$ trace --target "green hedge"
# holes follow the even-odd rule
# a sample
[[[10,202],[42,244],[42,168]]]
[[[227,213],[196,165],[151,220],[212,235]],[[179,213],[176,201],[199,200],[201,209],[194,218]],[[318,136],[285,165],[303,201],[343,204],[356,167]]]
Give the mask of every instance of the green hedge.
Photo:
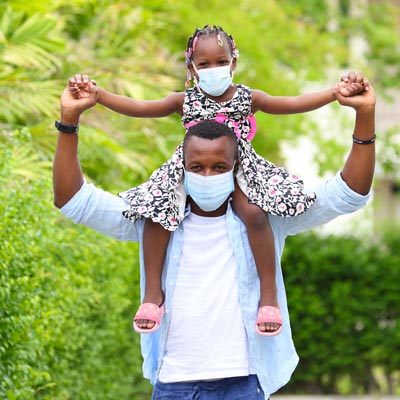
[[[51,171],[46,172],[44,177],[33,182],[13,174],[11,152],[2,145],[0,152],[2,163],[0,175],[0,233],[0,399],[136,399],[148,397],[149,385],[142,380],[139,346],[139,336],[131,329],[131,320],[139,301],[138,266],[137,245],[130,243],[121,243],[101,236],[83,227],[76,226],[66,220],[52,204]]]
[[[301,359],[299,366],[286,390],[287,392],[352,393],[385,392],[396,392],[395,383],[399,376],[400,366],[400,336],[399,323],[400,307],[399,284],[400,250],[398,244],[400,230],[392,228],[391,232],[384,234],[374,244],[369,241],[355,238],[330,236],[323,238],[311,233],[288,238],[283,263],[294,340]]]

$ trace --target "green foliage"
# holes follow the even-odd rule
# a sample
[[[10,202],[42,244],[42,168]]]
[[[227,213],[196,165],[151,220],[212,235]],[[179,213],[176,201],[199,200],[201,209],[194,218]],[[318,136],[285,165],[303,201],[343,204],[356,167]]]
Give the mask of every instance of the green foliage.
[[[22,124],[40,118],[51,116],[49,105],[57,101],[60,93],[54,86],[54,73],[60,66],[62,62],[58,56],[62,54],[64,46],[57,32],[56,18],[50,15],[36,14],[28,16],[20,12],[16,12],[7,7],[0,18],[0,63],[1,67],[0,82],[0,122],[5,122],[9,124]]]
[[[2,216],[0,229],[0,398],[5,399],[103,399],[128,398],[148,392],[148,386],[141,377],[141,359],[138,340],[131,327],[131,319],[139,300],[137,248],[131,244],[116,242],[67,222],[52,206],[50,177],[27,179],[14,171],[14,153],[2,143],[0,149],[2,164],[0,171],[0,212]],[[22,144],[14,141],[14,148],[23,149]]]
[[[368,42],[369,50],[367,56],[371,71],[377,72],[372,78],[377,84],[387,88],[399,87],[400,81],[399,67],[400,63],[399,40],[398,42],[399,32],[399,22],[400,11],[398,6],[389,2],[384,2],[379,4],[372,2],[368,8],[368,15],[361,18],[360,24],[363,35],[369,38]],[[379,73],[384,70],[384,74]]]
[[[300,356],[300,365],[286,389],[287,392],[298,392],[337,393],[340,389],[338,384],[346,378],[351,383],[347,389],[347,393],[387,392],[386,381],[395,380],[400,369],[400,355],[393,350],[400,347],[400,336],[398,330],[400,311],[400,299],[398,295],[398,267],[400,263],[400,251],[397,244],[400,230],[398,229],[382,236],[379,242],[374,244],[352,237],[341,237],[329,236],[323,239],[313,234],[305,234],[289,238],[282,263],[284,270],[294,341]],[[377,367],[385,370],[385,381],[378,379],[376,372]]]
[[[377,155],[379,161],[379,165],[381,165],[384,172],[384,176],[395,181],[400,182],[400,144],[398,137],[399,128],[393,128],[385,133],[385,134],[382,138],[382,145]]]

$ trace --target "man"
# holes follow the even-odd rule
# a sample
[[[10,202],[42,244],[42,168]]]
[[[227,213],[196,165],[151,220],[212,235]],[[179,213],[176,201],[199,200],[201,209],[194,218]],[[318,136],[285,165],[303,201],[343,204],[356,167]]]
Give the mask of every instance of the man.
[[[163,288],[165,295],[164,314],[160,330],[143,336],[141,342],[144,376],[154,384],[153,399],[268,399],[271,394],[287,383],[298,362],[298,358],[292,340],[285,292],[281,268],[277,264],[277,287],[284,327],[282,333],[275,337],[262,337],[256,334],[255,327],[259,296],[258,274],[243,225],[230,206],[229,195],[233,188],[233,172],[237,162],[237,146],[234,134],[225,126],[211,120],[194,125],[186,135],[184,145],[185,183],[189,203],[183,223],[171,236],[166,257],[163,276]],[[61,123],[54,165],[54,202],[68,218],[119,240],[142,241],[144,221],[134,223],[121,216],[127,205],[123,199],[87,184],[83,179],[77,154],[78,142],[77,130],[81,113],[94,105],[97,99],[89,91],[76,100],[66,88],[61,99]],[[352,147],[342,171],[316,188],[317,201],[305,214],[290,218],[269,216],[275,239],[276,255],[279,264],[286,237],[325,223],[340,215],[353,212],[364,206],[369,199],[375,164],[375,91],[371,87],[358,96],[344,97],[337,93],[338,102],[356,109],[356,118]],[[352,74],[349,78],[355,82],[363,81],[362,74]],[[143,255],[141,254],[141,283],[143,284]]]

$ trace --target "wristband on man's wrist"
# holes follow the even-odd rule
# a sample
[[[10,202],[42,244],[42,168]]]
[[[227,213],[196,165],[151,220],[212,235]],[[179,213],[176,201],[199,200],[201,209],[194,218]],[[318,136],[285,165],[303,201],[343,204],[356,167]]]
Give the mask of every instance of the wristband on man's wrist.
[[[57,120],[55,122],[55,126],[58,130],[59,131],[63,133],[73,134],[77,134],[79,130],[79,123],[75,125],[68,125],[64,124]]]
[[[371,138],[367,140],[361,140],[354,137],[354,134],[353,136],[353,142],[357,144],[364,145],[371,144],[375,142],[376,140],[376,135],[375,135]]]

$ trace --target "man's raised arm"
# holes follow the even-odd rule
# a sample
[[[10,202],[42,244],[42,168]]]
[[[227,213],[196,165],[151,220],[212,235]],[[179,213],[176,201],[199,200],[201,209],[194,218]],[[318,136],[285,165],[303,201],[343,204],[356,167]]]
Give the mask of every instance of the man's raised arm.
[[[337,93],[338,102],[342,105],[354,108],[356,112],[356,118],[354,131],[352,148],[341,173],[343,179],[352,190],[360,194],[364,195],[368,194],[371,188],[375,166],[375,111],[376,95],[372,85],[368,90],[364,91],[360,94],[352,97],[344,97]]]
[[[82,96],[78,99],[74,98],[68,88],[66,87],[61,97],[61,115],[57,146],[53,166],[53,180],[54,204],[59,208],[65,205],[79,190],[83,183],[83,177],[78,157],[78,133],[65,133],[69,130],[74,130],[73,127],[78,125],[80,116],[83,112],[96,104],[96,99],[95,92],[91,90],[90,82],[82,92]]]

